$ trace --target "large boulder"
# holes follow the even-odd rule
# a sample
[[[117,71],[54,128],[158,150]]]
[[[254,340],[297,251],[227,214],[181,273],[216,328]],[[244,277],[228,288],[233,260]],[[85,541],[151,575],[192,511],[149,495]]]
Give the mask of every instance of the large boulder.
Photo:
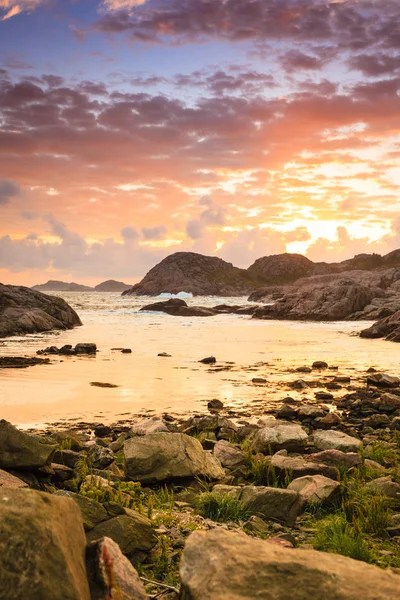
[[[82,518],[85,531],[88,531],[92,529],[101,522],[110,518],[106,510],[102,504],[94,500],[80,494],[64,490],[59,490],[53,495],[71,498],[76,503],[81,513]]]
[[[361,466],[362,461],[361,456],[356,452],[344,452],[333,449],[323,450],[323,451],[306,456],[305,460],[315,463],[322,463],[329,466],[338,467],[343,467],[348,469]],[[327,473],[321,473],[325,475]]]
[[[362,445],[361,441],[340,431],[332,430],[327,431],[317,431],[313,436],[313,443],[316,448],[320,450],[325,450],[332,449],[339,450],[343,452],[351,452],[353,453],[358,452]]]
[[[125,465],[125,472],[128,479],[148,484],[179,480],[198,477],[203,477],[213,479],[218,479],[224,477],[224,472],[218,460],[210,454],[203,450],[200,442],[196,439],[181,433],[157,433],[141,437],[135,437],[127,440],[124,445]]]
[[[309,550],[283,548],[276,544],[250,537],[242,533],[232,532],[219,529],[208,531],[196,531],[188,538],[183,554],[180,567],[181,583],[180,600],[346,600],[396,600],[399,594],[400,584],[400,575],[346,557]]]
[[[303,450],[308,440],[308,436],[305,430],[299,425],[285,421],[270,419],[266,419],[262,421],[262,427],[256,433],[253,439],[252,445],[255,452],[261,452],[267,454],[278,451],[283,449],[294,452]]]
[[[48,463],[57,446],[45,439],[39,436],[25,433],[17,429],[10,423],[4,420],[0,420],[0,468],[9,469],[28,469],[41,467]]]
[[[89,545],[87,553],[87,563],[91,595],[91,600],[130,600],[149,600],[136,570],[130,562],[122,553],[118,545],[114,541],[109,538],[105,537]]]
[[[229,469],[230,471],[234,471],[241,468],[245,464],[246,456],[244,451],[235,446],[229,442],[225,440],[219,440],[215,445],[213,451],[214,456],[217,458],[223,467]]]
[[[154,417],[156,418],[151,418],[142,420],[137,423],[133,424],[131,428],[131,433],[134,435],[147,435],[162,432],[170,432],[165,422],[160,418]]]
[[[68,499],[27,489],[5,489],[0,492],[0,596],[9,600],[80,600],[90,600],[90,595],[86,575],[85,560],[86,540],[79,510],[75,503]]]
[[[197,306],[188,306],[186,302],[178,298],[171,298],[171,299],[143,306],[139,311],[148,311],[163,312],[175,316],[184,316],[191,317],[196,316],[203,317],[214,316],[219,313],[213,309]]]
[[[0,337],[47,331],[55,329],[69,329],[82,324],[77,314],[63,299],[41,293],[25,287],[0,284]]]

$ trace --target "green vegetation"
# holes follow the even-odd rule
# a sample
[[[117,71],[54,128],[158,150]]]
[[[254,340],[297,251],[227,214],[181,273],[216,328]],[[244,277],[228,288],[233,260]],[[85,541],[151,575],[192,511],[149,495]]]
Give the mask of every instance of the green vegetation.
[[[331,552],[366,562],[371,562],[371,554],[367,544],[364,540],[362,534],[349,524],[345,517],[341,514],[334,514],[322,520],[318,523],[317,533],[315,539],[314,546],[316,550]]]
[[[222,494],[210,492],[207,492],[200,494],[197,504],[197,509],[200,515],[217,522],[240,522],[246,520],[251,514],[240,501],[228,494]]]

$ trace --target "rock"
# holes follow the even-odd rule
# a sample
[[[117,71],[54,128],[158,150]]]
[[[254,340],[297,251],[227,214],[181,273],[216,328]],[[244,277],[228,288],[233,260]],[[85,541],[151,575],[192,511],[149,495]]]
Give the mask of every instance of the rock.
[[[115,459],[114,453],[109,448],[98,445],[95,445],[91,450],[89,454],[89,460],[92,467],[96,469],[105,469],[113,463]]]
[[[389,341],[400,342],[400,310],[395,309],[394,313],[387,316],[380,320],[371,327],[360,332],[360,337],[373,339],[380,338],[384,338]]]
[[[35,357],[20,357],[8,356],[4,356],[0,358],[0,369],[11,368],[27,368],[31,366],[50,364],[50,359],[43,359]]]
[[[319,391],[321,392],[316,392],[315,395],[316,399],[322,401],[330,401],[334,399],[334,395],[328,392],[323,392]]]
[[[54,454],[53,458],[54,462],[74,469],[81,458],[80,453],[70,450],[57,450]]]
[[[342,420],[338,413],[332,412],[327,412],[324,417],[319,417],[314,420],[313,426],[317,429],[330,429],[341,424]]]
[[[63,299],[43,294],[25,287],[0,284],[0,337],[47,331],[55,329],[69,329],[82,324],[77,314]]]
[[[50,443],[45,439],[39,436],[25,433],[17,429],[10,423],[4,420],[0,420],[0,468],[9,469],[30,469],[42,467],[50,461],[52,455],[56,448],[55,444]]]
[[[129,284],[111,279],[112,280],[107,280],[99,284],[94,287],[94,291],[98,292],[102,292],[113,293],[123,292],[133,287]]]
[[[85,354],[96,354],[97,350],[97,347],[95,343],[79,343],[75,346],[74,351],[74,353],[78,355]]]
[[[209,401],[207,405],[208,409],[212,412],[215,411],[219,411],[223,409],[224,405],[221,401],[217,399],[212,399],[214,400]]]
[[[81,440],[79,436],[75,432],[70,430],[64,431],[55,431],[51,434],[50,439],[55,441],[53,442],[64,446],[64,444],[68,444],[72,450],[78,452],[83,449],[83,445]]]
[[[339,450],[333,449],[329,449],[321,452],[312,454],[305,457],[304,456],[305,460],[318,463],[323,463],[330,466],[339,467],[351,468],[360,466],[362,462],[361,457],[358,453],[354,452],[344,452]]]
[[[287,489],[298,492],[304,499],[307,504],[319,504],[324,505],[331,504],[340,497],[340,483],[334,480],[321,475],[308,475],[306,476],[294,479],[289,485]]]
[[[392,481],[391,476],[381,477],[382,478],[375,479],[367,484],[366,487],[378,493],[388,497],[393,498],[400,500],[400,484]]]
[[[27,489],[7,489],[0,491],[0,585],[1,595],[9,600],[76,600],[89,600],[90,596],[85,567],[85,559],[86,541],[79,509],[70,499],[64,498]]]
[[[390,424],[390,420],[388,416],[379,414],[375,414],[363,420],[365,426],[375,429],[389,426]],[[400,402],[400,397],[399,400]]]
[[[306,389],[309,387],[307,383],[304,380],[300,379],[292,382],[288,385],[293,389],[302,390],[302,389]]]
[[[390,425],[390,429],[398,431],[400,430],[400,417],[394,417],[392,420]]]
[[[310,373],[312,372],[312,368],[307,366],[303,366],[296,368],[297,373],[298,372],[305,373]]]
[[[218,528],[210,531],[196,531],[188,539],[181,559],[180,572],[182,585],[180,595],[181,600],[312,600],[396,600],[400,586],[400,575],[345,557],[311,550],[282,548],[278,545],[250,537],[243,533],[227,531]]]
[[[225,434],[230,438],[234,437],[238,429],[235,423],[229,419],[217,414],[212,415],[208,415],[191,418],[183,424],[182,429],[183,433],[191,434],[203,432],[212,432],[219,438]]]
[[[320,417],[324,417],[326,415],[327,411],[317,406],[313,405],[302,405],[298,411],[298,416],[299,420],[315,419]]]
[[[218,479],[224,477],[224,472],[219,462],[211,455],[204,451],[199,441],[185,434],[179,433],[157,433],[141,437],[135,437],[128,440],[124,443],[125,466],[125,474],[128,479],[146,484],[180,480],[189,478],[202,477],[213,479]]]
[[[169,432],[168,427],[162,419],[156,417],[154,418],[146,419],[139,422],[131,426],[131,433],[134,435],[138,435],[142,436],[156,433],[165,432]]]
[[[204,317],[215,316],[218,312],[212,309],[193,305],[188,306],[185,301],[177,298],[173,298],[168,300],[150,304],[144,306],[139,310],[144,311],[148,311],[163,312],[173,316],[188,317]]]
[[[224,440],[219,440],[214,446],[213,453],[222,466],[230,470],[235,470],[239,468],[244,465],[245,461],[245,453],[241,450],[229,442]]]
[[[266,536],[269,532],[269,525],[263,520],[259,517],[253,514],[243,525],[243,529],[248,533],[253,533],[259,536]]]
[[[102,424],[95,427],[94,432],[95,436],[99,438],[104,438],[110,436],[112,432],[112,429],[108,426]]]
[[[104,537],[93,543],[88,546],[87,555],[87,564],[91,596],[91,600],[130,600],[149,600],[138,574],[136,570],[129,561],[122,553],[118,545],[110,538]]]
[[[93,291],[93,288],[88,286],[83,285],[73,282],[69,283],[61,281],[55,280],[49,280],[48,283],[35,285],[30,289],[44,292],[48,291],[59,292],[80,292]]]
[[[141,295],[156,296],[164,292],[175,294],[183,291],[194,295],[217,296],[242,296],[250,293],[256,286],[253,282],[253,277],[244,270],[239,269],[217,257],[210,257],[191,252],[177,252],[167,257],[149,271],[142,281],[123,294],[132,295]]]
[[[285,420],[290,419],[295,419],[297,418],[298,410],[289,404],[283,404],[278,411],[276,415],[276,418]]]
[[[71,499],[78,505],[82,517],[84,528],[87,531],[91,530],[99,523],[109,518],[107,511],[102,504],[94,500],[80,494],[63,490],[57,490],[54,495],[57,496],[66,497]]]
[[[6,488],[16,489],[21,488],[26,488],[28,487],[27,483],[26,483],[17,477],[7,472],[0,469],[0,494]]]
[[[326,369],[328,368],[328,364],[326,362],[322,361],[316,361],[312,364],[312,368],[314,369],[323,370],[321,369]]]
[[[254,377],[256,378],[252,378],[252,383],[258,384],[262,384],[267,383],[267,380],[265,378],[259,377]]]
[[[292,527],[303,508],[304,503],[300,495],[296,492],[291,490],[260,486],[244,486],[241,490],[239,499],[248,510],[266,520],[271,520],[280,522]]]
[[[216,358],[214,356],[210,356],[205,358],[204,358],[198,361],[199,362],[205,364],[215,364],[216,362]]]
[[[104,537],[108,537],[118,544],[122,553],[126,555],[132,560],[142,553],[148,553],[154,547],[157,542],[157,536],[152,527],[150,520],[136,512],[125,508],[125,514],[119,515],[97,524],[94,528],[87,532],[87,538],[88,542],[92,542]]]
[[[326,450],[330,449],[339,450],[343,452],[357,452],[362,445],[361,441],[342,432],[333,430],[327,431],[317,431],[313,436],[313,445],[320,450]]]
[[[380,398],[379,402],[378,407],[380,411],[390,413],[400,409],[400,396],[394,395],[396,394],[384,393]]]
[[[160,357],[171,357],[171,355],[165,352],[160,352],[162,353],[158,353],[157,356]]]
[[[383,388],[387,388],[398,387],[400,384],[400,379],[397,377],[391,376],[387,374],[381,373],[376,373],[368,376],[367,379],[367,384],[370,385]]]
[[[275,470],[278,476],[292,475],[295,478],[302,477],[306,475],[322,475],[337,480],[339,477],[339,473],[336,467],[325,464],[323,462],[311,461],[308,456],[300,457],[302,456],[290,457],[284,454],[285,450],[271,456],[270,464]]]
[[[283,421],[277,421],[273,419],[262,420],[262,428],[256,432],[252,443],[254,451],[266,454],[284,449],[294,452],[303,450],[308,440],[308,436],[304,429],[299,425]]]

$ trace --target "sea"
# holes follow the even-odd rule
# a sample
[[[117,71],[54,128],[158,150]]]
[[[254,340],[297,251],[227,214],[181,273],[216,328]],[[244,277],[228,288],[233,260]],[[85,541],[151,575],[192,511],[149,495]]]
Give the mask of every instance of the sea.
[[[149,417],[167,413],[173,416],[207,412],[207,402],[218,398],[233,415],[239,409],[247,419],[255,418],[277,406],[288,395],[306,402],[314,400],[315,389],[292,391],[289,384],[299,378],[307,382],[309,375],[297,373],[295,369],[318,360],[326,361],[331,368],[324,373],[325,380],[338,374],[351,376],[356,385],[360,385],[369,366],[399,376],[399,358],[395,344],[381,340],[365,340],[358,336],[361,329],[370,326],[369,322],[309,322],[263,321],[233,314],[222,314],[212,317],[177,317],[157,312],[139,311],[145,304],[172,297],[166,293],[157,298],[124,296],[110,293],[71,292],[53,294],[63,297],[78,313],[84,325],[71,330],[0,339],[0,355],[29,356],[48,346],[94,342],[98,348],[97,355],[90,357],[50,356],[51,364],[19,369],[0,369],[0,417],[24,428],[42,428],[53,424],[66,425],[83,422],[122,423],[138,417]],[[219,304],[250,304],[245,298],[197,297],[179,294],[190,304],[210,307]],[[200,359],[214,355],[217,361],[214,366],[201,364]],[[118,348],[131,348],[132,354],[122,354]],[[111,384],[117,387],[97,387],[93,383]],[[253,383],[254,378],[266,379],[264,383]],[[171,356],[159,357],[164,352]]]

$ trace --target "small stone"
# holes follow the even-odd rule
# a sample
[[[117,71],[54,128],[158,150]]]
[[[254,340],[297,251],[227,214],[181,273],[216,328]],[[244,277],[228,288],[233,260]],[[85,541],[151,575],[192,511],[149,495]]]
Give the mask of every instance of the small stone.
[[[80,343],[75,346],[74,351],[77,354],[96,354],[97,350],[97,347],[95,343]]]
[[[159,352],[157,356],[160,357],[171,357],[171,355],[166,352],[161,352],[160,354]]]
[[[328,368],[328,364],[326,362],[322,361],[316,361],[312,364],[312,368],[315,369],[324,369]]]
[[[334,399],[334,395],[328,392],[327,392],[319,391],[321,392],[316,392],[315,395],[316,399],[322,401],[329,401]]]
[[[293,389],[299,389],[299,390],[308,388],[309,387],[307,383],[304,380],[300,379],[292,382],[288,385]]]
[[[267,380],[265,378],[259,377],[257,377],[252,379],[252,383],[258,384],[262,384],[267,383]]]
[[[218,411],[223,409],[224,405],[219,399],[214,399],[210,401],[209,401],[207,405],[208,409],[211,411]]]
[[[112,432],[111,428],[102,424],[97,426],[96,426],[94,430],[94,433],[96,437],[103,438],[109,436]]]
[[[214,356],[210,356],[205,358],[204,358],[198,361],[199,362],[205,364],[215,364],[216,362],[216,358]]]
[[[297,368],[296,367],[296,371],[302,373],[311,373],[312,371],[312,369],[310,367],[306,366],[302,366]]]
[[[124,354],[130,354],[132,353],[132,349],[128,348],[125,348],[121,350],[121,353]]]

